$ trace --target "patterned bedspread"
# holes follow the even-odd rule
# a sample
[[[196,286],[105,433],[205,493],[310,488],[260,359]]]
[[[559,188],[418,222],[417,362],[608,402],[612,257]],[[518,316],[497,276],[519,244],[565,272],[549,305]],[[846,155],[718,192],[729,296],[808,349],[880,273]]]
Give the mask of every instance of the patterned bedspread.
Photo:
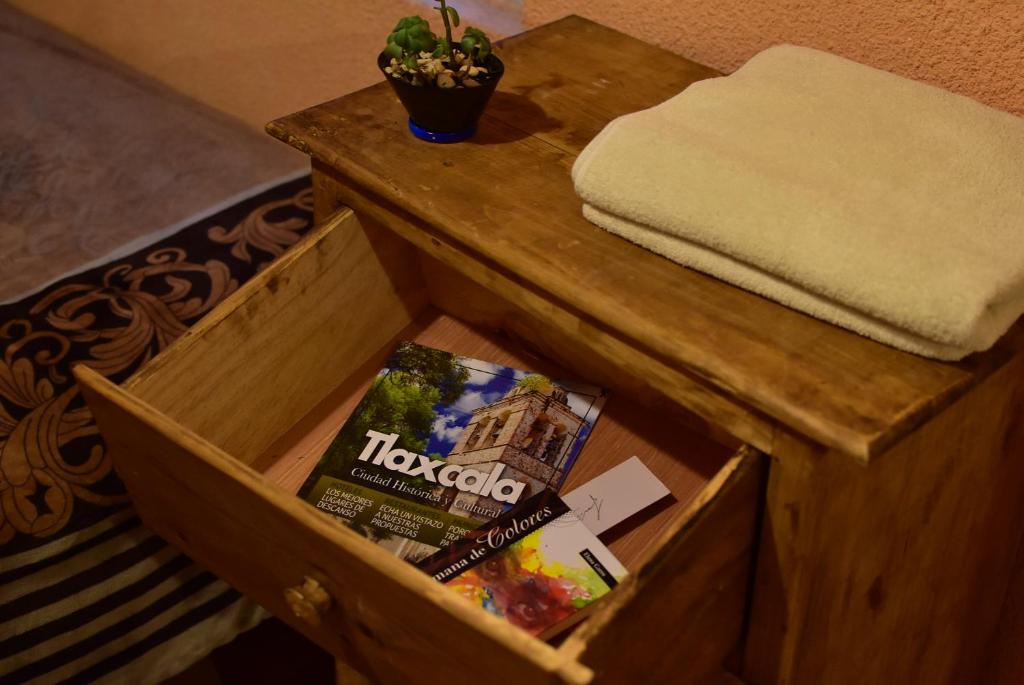
[[[120,382],[307,231],[311,223],[310,180],[287,172],[308,164],[276,142],[116,64],[70,38],[0,3],[0,64],[4,65],[4,86],[0,91],[0,301],[0,392],[0,682],[157,682],[179,671],[263,618],[263,612],[140,525],[69,371],[74,363],[85,363]]]
[[[312,194],[308,176],[282,184],[202,220],[137,253],[61,280],[24,301],[0,307],[0,644],[0,682],[97,682],[103,678],[118,682],[155,682],[181,669],[263,617],[260,609],[148,531],[135,516],[90,414],[69,374],[72,364],[84,363],[116,381],[122,381],[312,227]]]

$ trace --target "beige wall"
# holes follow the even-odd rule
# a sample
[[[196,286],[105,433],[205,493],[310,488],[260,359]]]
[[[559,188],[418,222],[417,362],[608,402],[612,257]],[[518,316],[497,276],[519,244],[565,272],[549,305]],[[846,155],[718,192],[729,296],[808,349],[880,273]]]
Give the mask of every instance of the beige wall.
[[[427,0],[361,1],[341,0],[12,0],[14,5],[57,26],[167,84],[259,128],[270,119],[379,81],[374,60],[381,42],[398,17],[408,14],[434,15]],[[960,92],[1024,116],[1024,0],[624,0],[523,0],[522,21],[529,27],[575,12],[725,71],[734,69],[760,49],[779,42],[791,42],[829,50],[869,64]],[[497,36],[517,30],[519,0],[463,0],[458,5],[468,23],[479,24]],[[484,20],[481,8],[499,12]]]
[[[382,79],[374,63],[389,30],[402,15],[419,14],[430,19],[437,31],[442,26],[427,2],[363,0],[40,0],[12,0],[12,4],[184,93],[236,117],[261,130],[267,121],[368,85]],[[480,20],[480,12],[469,6],[463,13],[465,21],[500,35],[508,26]]]
[[[1024,0],[541,0],[525,0],[524,23],[530,27],[570,13],[580,14],[719,69],[731,71],[761,49],[782,41],[828,50],[868,64],[962,93],[989,104],[1024,116]]]

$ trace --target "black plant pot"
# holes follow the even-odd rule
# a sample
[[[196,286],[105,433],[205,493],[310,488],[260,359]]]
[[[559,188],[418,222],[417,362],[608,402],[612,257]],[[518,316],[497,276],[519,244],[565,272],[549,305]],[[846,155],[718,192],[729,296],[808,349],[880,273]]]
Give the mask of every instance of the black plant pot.
[[[390,83],[409,115],[409,128],[417,137],[433,142],[456,142],[471,137],[475,131],[478,120],[504,72],[504,66],[499,58],[492,54],[486,58],[482,65],[489,71],[476,79],[481,85],[474,87],[445,89],[434,86],[418,86],[385,73],[386,80]],[[382,52],[378,58],[378,67],[383,71],[390,63],[390,58]]]

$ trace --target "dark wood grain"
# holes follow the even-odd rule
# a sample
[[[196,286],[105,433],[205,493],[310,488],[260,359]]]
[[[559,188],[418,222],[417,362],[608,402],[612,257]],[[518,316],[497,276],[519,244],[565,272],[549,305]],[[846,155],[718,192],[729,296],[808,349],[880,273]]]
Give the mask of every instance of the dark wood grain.
[[[1009,605],[1002,624],[1006,641],[996,639],[1006,593],[1017,594],[1014,561],[1024,522],[1024,434],[1020,420],[1024,397],[1024,359],[1018,357],[897,446],[889,456],[865,467],[832,457],[827,450],[790,434],[779,436],[780,455],[770,474],[743,677],[752,684],[793,683],[851,685],[865,683],[1014,683],[1012,662],[1019,662],[1021,641],[1012,635],[1020,624]],[[1003,672],[986,674],[995,659]]]
[[[474,140],[451,146],[426,145],[409,136],[405,112],[384,83],[272,122],[267,131],[314,157],[376,203],[410,217],[426,235],[433,235],[489,265],[516,274],[566,310],[595,321],[660,363],[681,368],[789,427],[839,451],[866,460],[885,450],[1000,366],[1021,346],[1009,335],[997,348],[957,364],[936,362],[891,349],[677,265],[596,228],[584,219],[568,173],[576,155],[605,122],[617,114],[652,105],[673,95],[688,83],[715,74],[686,60],[574,16],[507,41],[509,70]]]

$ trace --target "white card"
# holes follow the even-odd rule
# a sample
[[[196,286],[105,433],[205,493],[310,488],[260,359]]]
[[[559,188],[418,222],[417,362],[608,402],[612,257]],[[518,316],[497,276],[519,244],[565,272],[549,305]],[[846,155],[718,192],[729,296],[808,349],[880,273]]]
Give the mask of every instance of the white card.
[[[634,456],[561,497],[593,534],[598,535],[671,493],[668,489],[643,463],[638,457]]]

